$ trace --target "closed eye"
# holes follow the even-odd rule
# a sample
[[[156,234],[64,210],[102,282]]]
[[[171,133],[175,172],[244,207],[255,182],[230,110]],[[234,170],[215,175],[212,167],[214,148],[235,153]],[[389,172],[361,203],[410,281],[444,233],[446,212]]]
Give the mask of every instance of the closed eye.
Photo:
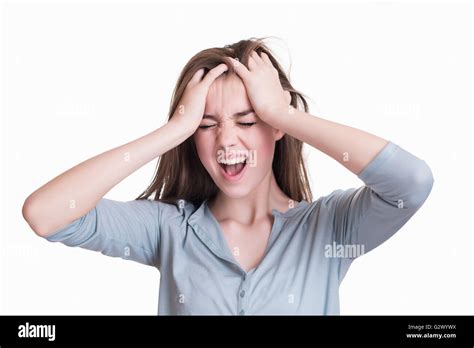
[[[257,123],[255,122],[239,122],[239,125],[241,125],[245,127],[249,127],[254,125]]]
[[[244,127],[250,127],[256,124],[258,122],[239,122],[238,124]],[[213,125],[201,125],[197,128],[204,129],[208,129],[216,126],[215,124]]]
[[[216,126],[214,125],[201,125],[197,128],[203,129],[207,129]]]

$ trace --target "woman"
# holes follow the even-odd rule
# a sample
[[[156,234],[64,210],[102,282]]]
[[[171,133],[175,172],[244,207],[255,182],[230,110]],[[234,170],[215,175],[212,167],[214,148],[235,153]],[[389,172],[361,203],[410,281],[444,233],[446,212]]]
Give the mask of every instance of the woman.
[[[204,50],[193,57],[184,68],[175,89],[167,123],[160,128],[138,139],[94,157],[66,171],[31,194],[25,201],[23,215],[33,230],[48,240],[102,252],[106,255],[132,260],[159,268],[161,275],[158,314],[339,314],[339,286],[353,259],[381,244],[402,227],[421,206],[431,191],[434,179],[427,164],[394,143],[363,131],[310,115],[304,97],[292,87],[284,72],[262,39],[250,39],[223,47]],[[301,151],[303,141],[333,158],[361,179],[366,184],[358,189],[337,190],[313,202]],[[103,198],[108,191],[139,168],[159,156],[160,160],[153,183],[136,200],[121,202]]]

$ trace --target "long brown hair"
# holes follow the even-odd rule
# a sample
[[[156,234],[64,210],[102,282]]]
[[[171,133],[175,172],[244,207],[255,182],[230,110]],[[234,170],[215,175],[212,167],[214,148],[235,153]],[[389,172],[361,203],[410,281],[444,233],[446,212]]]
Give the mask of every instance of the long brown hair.
[[[162,155],[158,161],[153,180],[146,190],[137,199],[147,199],[154,193],[154,200],[175,204],[181,199],[200,205],[205,199],[211,199],[218,193],[218,188],[202,164],[198,156],[192,135],[181,144]],[[308,105],[303,95],[292,87],[284,71],[267,46],[264,42],[265,38],[252,38],[232,44],[203,50],[192,57],[185,66],[182,71],[173,92],[169,111],[168,120],[172,117],[188,83],[197,70],[204,68],[206,73],[211,69],[222,63],[226,63],[228,67],[227,73],[235,73],[233,66],[226,58],[231,57],[237,59],[248,68],[248,61],[250,53],[254,50],[258,53],[265,52],[270,59],[274,67],[278,70],[280,82],[284,90],[289,91],[291,95],[291,105],[296,108],[308,112]],[[282,191],[290,198],[297,201],[305,200],[311,202],[312,196],[302,152],[304,143],[286,134],[276,143],[272,167],[277,183]]]

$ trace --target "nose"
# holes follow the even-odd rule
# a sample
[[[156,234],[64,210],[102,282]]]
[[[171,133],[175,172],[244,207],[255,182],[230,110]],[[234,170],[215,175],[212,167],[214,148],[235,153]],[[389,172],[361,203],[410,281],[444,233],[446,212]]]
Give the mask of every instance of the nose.
[[[224,122],[223,122],[219,130],[218,131],[218,142],[221,148],[222,147],[231,147],[237,145],[238,141],[237,132],[234,122],[230,121]]]

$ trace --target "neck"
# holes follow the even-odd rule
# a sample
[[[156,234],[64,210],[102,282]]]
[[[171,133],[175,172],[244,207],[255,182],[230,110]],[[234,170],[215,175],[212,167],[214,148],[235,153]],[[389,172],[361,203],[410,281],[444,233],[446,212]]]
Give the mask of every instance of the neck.
[[[279,188],[272,170],[270,170],[268,174],[262,181],[258,187],[246,196],[237,198],[232,198],[227,196],[220,190],[215,198],[209,203],[209,207],[218,221],[231,220],[236,221],[242,224],[250,225],[263,219],[267,219],[272,216],[272,208],[284,213],[289,207],[289,202],[290,198]]]

